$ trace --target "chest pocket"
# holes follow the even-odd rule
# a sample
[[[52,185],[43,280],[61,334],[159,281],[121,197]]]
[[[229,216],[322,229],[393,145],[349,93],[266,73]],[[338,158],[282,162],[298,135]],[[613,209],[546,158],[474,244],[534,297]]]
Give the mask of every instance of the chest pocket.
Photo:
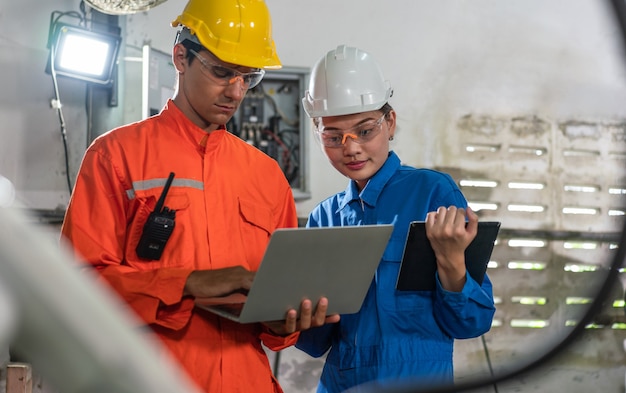
[[[245,250],[245,257],[251,270],[257,270],[266,248],[271,234],[275,228],[273,222],[273,215],[270,209],[265,206],[249,200],[239,199],[239,211],[241,219],[240,232],[242,248]]]

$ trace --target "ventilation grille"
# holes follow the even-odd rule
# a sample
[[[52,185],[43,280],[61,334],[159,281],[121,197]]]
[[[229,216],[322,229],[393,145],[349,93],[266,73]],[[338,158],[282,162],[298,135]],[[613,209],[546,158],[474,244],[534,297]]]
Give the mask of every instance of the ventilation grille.
[[[454,176],[471,206],[482,220],[502,221],[502,226],[489,271],[498,303],[494,326],[508,329],[562,329],[577,323],[607,273],[606,268],[613,257],[626,212],[626,122],[554,121],[531,115],[512,118],[498,118],[487,116],[465,115],[454,124],[459,137],[459,151],[454,155],[451,168],[440,168]],[[623,288],[616,288],[604,311],[590,328],[626,329]],[[626,277],[622,272],[620,279],[625,283]]]

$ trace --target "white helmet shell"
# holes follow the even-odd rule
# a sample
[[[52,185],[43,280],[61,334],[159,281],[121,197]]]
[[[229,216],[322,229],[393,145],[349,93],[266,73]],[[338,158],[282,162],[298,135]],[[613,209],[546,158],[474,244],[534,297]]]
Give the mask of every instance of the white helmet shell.
[[[302,101],[306,113],[312,118],[360,113],[379,109],[387,102],[393,93],[390,83],[385,79],[379,66],[370,54],[357,48],[344,45],[340,45],[335,50],[331,50],[316,63],[311,74],[308,88]]]

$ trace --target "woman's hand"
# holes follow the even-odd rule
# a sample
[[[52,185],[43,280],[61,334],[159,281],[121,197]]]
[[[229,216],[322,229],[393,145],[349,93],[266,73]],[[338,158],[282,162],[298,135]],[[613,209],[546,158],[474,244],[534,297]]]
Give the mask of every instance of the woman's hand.
[[[426,233],[436,256],[439,279],[444,289],[456,292],[461,291],[466,281],[465,250],[476,236],[478,225],[478,217],[469,207],[465,209],[452,206],[447,208],[442,206],[437,211],[428,213],[426,219]]]

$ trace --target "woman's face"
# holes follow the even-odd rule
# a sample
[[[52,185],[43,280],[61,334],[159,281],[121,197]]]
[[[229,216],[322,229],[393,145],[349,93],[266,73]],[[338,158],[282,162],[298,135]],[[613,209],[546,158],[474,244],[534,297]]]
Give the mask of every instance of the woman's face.
[[[392,109],[385,117],[381,111],[373,111],[347,115],[325,117],[321,118],[316,131],[325,153],[334,168],[342,174],[356,182],[359,190],[363,189],[369,180],[382,166],[388,157],[389,147],[389,141],[395,133],[396,115]]]

